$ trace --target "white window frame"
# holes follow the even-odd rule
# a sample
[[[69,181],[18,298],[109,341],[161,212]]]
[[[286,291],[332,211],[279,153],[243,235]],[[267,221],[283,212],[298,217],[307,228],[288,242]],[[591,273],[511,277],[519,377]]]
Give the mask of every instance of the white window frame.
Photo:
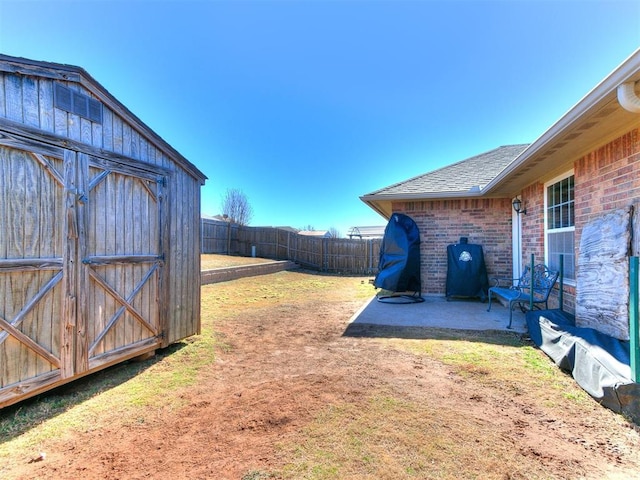
[[[544,240],[545,262],[548,265],[550,261],[549,248],[549,233],[553,233],[574,232],[574,244],[573,248],[574,252],[574,278],[569,278],[565,277],[563,280],[565,284],[576,286],[576,281],[575,277],[577,268],[577,256],[575,252],[575,173],[574,168],[544,183],[544,190],[543,194],[544,200]],[[574,175],[574,196],[573,200],[574,204],[574,226],[550,229],[549,230],[548,211],[548,189],[549,187],[566,179]]]

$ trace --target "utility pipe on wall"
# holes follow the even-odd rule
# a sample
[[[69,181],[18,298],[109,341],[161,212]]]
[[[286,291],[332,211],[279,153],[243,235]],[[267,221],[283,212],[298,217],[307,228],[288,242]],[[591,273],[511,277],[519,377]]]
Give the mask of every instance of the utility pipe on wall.
[[[628,111],[634,113],[640,113],[640,96],[639,98],[635,91],[635,86],[636,82],[627,82],[619,85],[617,89],[617,95],[618,101],[623,108]]]

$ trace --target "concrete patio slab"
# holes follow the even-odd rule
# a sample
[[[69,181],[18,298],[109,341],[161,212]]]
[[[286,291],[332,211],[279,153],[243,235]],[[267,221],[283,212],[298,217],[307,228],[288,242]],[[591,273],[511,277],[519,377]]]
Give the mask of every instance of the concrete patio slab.
[[[496,301],[492,303],[491,311],[487,313],[488,303],[480,301],[454,298],[449,301],[443,296],[423,296],[425,302],[408,304],[379,302],[375,296],[368,302],[351,318],[350,323],[408,327],[429,327],[468,330],[501,330],[522,333],[527,333],[525,314],[516,308],[513,313],[512,329],[508,330],[507,326],[509,322],[509,309]]]

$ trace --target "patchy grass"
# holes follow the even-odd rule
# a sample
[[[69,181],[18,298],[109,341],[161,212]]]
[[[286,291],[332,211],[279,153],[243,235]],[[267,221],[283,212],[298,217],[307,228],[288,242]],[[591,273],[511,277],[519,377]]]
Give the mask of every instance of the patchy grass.
[[[327,479],[357,478],[380,479],[421,478],[486,478],[487,473],[495,470],[495,465],[509,448],[509,444],[494,433],[485,429],[486,421],[482,419],[472,419],[456,411],[456,405],[452,405],[445,410],[423,402],[409,401],[389,392],[376,392],[360,404],[346,403],[328,407],[305,430],[303,443],[295,446],[289,445],[286,455],[293,458],[281,473],[284,478]],[[463,436],[451,435],[456,431],[464,432]]]
[[[289,461],[276,475],[288,479],[336,480],[345,478],[362,479],[541,479],[562,478],[528,459],[518,460],[514,455],[512,442],[491,425],[493,416],[480,417],[464,410],[456,403],[432,405],[428,402],[405,398],[392,391],[377,391],[370,394],[363,402],[331,404],[292,442],[280,444],[281,455]],[[459,331],[432,329],[428,339],[381,339],[385,349],[410,352],[418,358],[425,357],[451,367],[454,373],[474,385],[482,386],[508,399],[524,396],[527,400],[568,415],[593,406],[593,400],[568,376],[558,370],[541,351],[532,347],[526,339],[512,333]],[[511,473],[505,477],[505,464]]]
[[[240,279],[235,281],[203,286],[202,303],[203,307],[215,308],[215,315],[216,319],[235,317],[244,309],[254,309],[286,304],[296,304],[325,299],[329,302],[356,300],[363,300],[372,296],[374,292],[371,285],[366,281],[358,277],[341,277],[312,273],[299,270],[290,272],[281,272],[267,276],[263,282],[258,282],[251,278]],[[203,324],[207,321],[203,315]]]
[[[0,411],[0,460],[10,457],[11,452],[59,435],[63,432],[88,431],[114,421],[126,424],[160,421],[160,418],[152,418],[146,413],[178,409],[183,404],[180,393],[199,381],[202,369],[214,363],[217,351],[227,351],[231,348],[220,333],[215,330],[215,324],[225,318],[236,317],[243,311],[279,305],[284,301],[291,303],[305,302],[313,298],[325,298],[329,301],[368,298],[372,293],[371,286],[364,281],[350,277],[337,277],[321,275],[310,275],[303,272],[281,272],[269,276],[266,282],[257,282],[250,278],[203,287],[201,308],[202,334],[188,338],[161,351],[151,360],[140,363],[133,361],[120,364]],[[151,417],[159,417],[155,412]]]
[[[494,386],[516,394],[523,391],[538,392],[548,404],[560,404],[567,400],[577,404],[593,401],[585,391],[576,387],[575,381],[568,375],[560,371],[541,350],[533,346],[525,337],[508,332],[477,332],[433,329],[431,338],[418,341],[396,340],[388,340],[388,348],[400,349],[434,359],[453,368],[456,373],[466,378],[473,377],[474,381],[490,386]]]
[[[0,417],[0,461],[17,448],[22,449],[56,436],[62,432],[89,431],[115,421],[123,425],[161,421],[157,412],[169,411],[180,407],[183,403],[179,393],[198,381],[201,369],[215,361],[217,351],[225,350],[227,346],[213,328],[210,321],[203,325],[201,335],[191,337],[158,352],[153,359],[145,362],[130,361],[110,368],[74,382],[50,392],[2,410]],[[203,301],[202,317],[211,316],[211,304]]]
[[[295,271],[202,286],[202,334],[180,342],[143,363],[130,362],[87,377],[57,391],[0,411],[0,478],[5,465],[15,464],[16,452],[44,452],[49,445],[68,446],[75,440],[78,449],[55,465],[63,473],[90,440],[98,451],[112,453],[121,471],[105,470],[100,463],[110,456],[99,457],[89,478],[116,477],[126,471],[133,476],[165,474],[178,478],[301,479],[501,479],[613,478],[593,470],[595,465],[624,465],[626,474],[639,464],[627,458],[638,449],[637,433],[620,417],[601,408],[525,338],[512,333],[430,329],[422,338],[351,338],[340,335],[353,308],[375,293],[366,278],[334,276]],[[241,466],[241,474],[209,469],[214,461]],[[129,452],[111,449],[117,443],[136,446],[137,457],[128,458]],[[199,394],[216,389],[219,394],[200,404]],[[141,464],[158,451],[164,460]],[[214,423],[226,418],[225,428]],[[158,469],[153,472],[138,470],[146,467]]]

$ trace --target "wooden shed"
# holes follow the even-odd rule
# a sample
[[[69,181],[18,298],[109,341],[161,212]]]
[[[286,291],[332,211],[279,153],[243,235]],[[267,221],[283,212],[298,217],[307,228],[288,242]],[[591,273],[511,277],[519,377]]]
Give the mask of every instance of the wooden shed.
[[[82,68],[0,55],[0,408],[6,406],[127,359],[142,356],[200,331],[200,288],[200,235],[200,189],[207,177],[126,108]]]

